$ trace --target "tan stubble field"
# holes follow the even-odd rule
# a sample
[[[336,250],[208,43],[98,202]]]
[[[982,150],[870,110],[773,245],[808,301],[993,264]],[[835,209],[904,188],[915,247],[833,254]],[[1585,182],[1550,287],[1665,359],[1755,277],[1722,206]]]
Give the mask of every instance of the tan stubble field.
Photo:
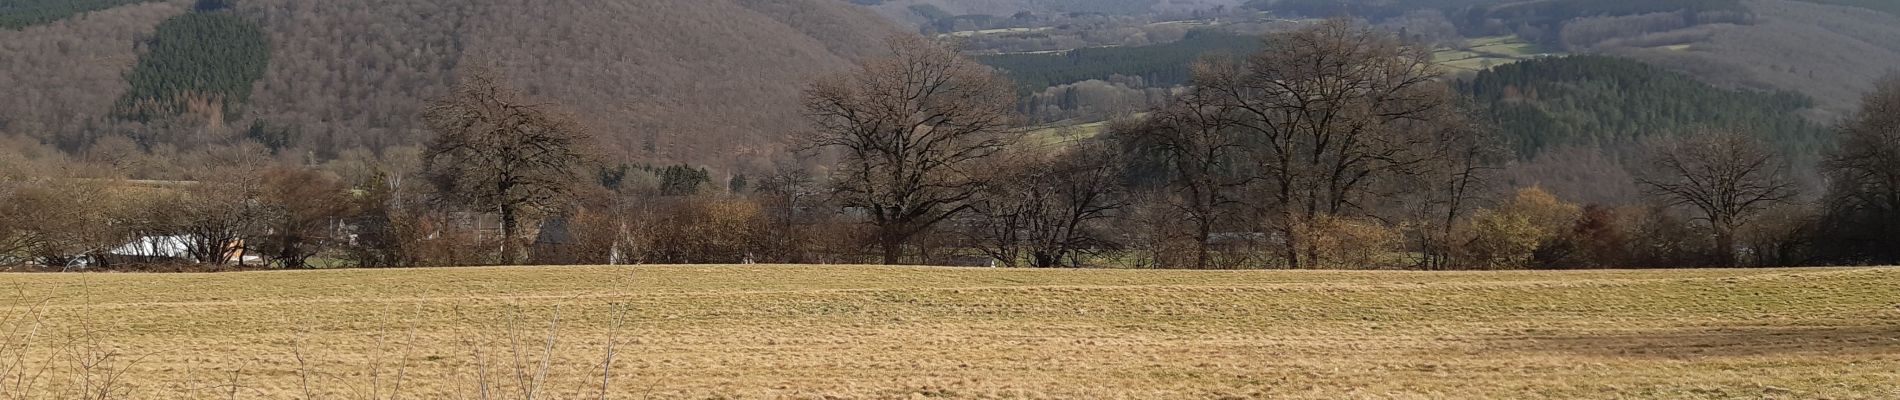
[[[767,399],[1002,398],[1092,399],[1337,398],[1448,399],[1487,398],[1779,398],[1900,399],[1900,269],[1855,269],[1413,273],[1403,272],[1029,270],[824,266],[650,266],[646,267],[536,267],[262,272],[215,274],[8,274],[0,282],[0,398],[78,398],[87,386],[119,398],[468,398]]]

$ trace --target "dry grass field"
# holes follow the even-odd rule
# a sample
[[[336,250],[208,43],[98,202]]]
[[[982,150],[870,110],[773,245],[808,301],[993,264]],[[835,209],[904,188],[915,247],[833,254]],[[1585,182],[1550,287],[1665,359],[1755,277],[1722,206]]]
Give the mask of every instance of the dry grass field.
[[[504,398],[603,398],[633,399],[720,398],[858,399],[913,398],[1180,399],[1315,398],[1900,399],[1900,269],[1863,269],[1416,273],[1402,272],[1216,272],[751,266],[547,267],[180,274],[0,274],[0,398],[92,398],[103,389],[113,398]]]

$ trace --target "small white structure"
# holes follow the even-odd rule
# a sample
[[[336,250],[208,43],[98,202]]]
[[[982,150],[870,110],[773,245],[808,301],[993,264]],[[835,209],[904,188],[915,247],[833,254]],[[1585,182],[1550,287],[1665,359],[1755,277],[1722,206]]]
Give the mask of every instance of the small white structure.
[[[191,247],[196,239],[191,235],[172,235],[170,236],[150,236],[142,237],[106,252],[107,256],[122,262],[156,263],[171,262],[199,262],[191,252]],[[243,246],[243,240],[231,243],[233,256],[224,262],[248,264],[259,263],[263,261],[259,256],[246,254],[242,251],[236,251]]]
[[[180,235],[173,236],[147,236],[108,251],[107,254],[115,256],[145,259],[192,259],[189,249],[191,237]]]

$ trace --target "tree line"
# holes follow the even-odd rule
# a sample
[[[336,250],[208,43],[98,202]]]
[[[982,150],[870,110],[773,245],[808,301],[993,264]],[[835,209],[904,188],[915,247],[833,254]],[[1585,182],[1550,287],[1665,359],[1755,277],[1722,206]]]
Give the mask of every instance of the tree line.
[[[1430,48],[1371,27],[1338,20],[1265,36],[1261,52],[1197,63],[1190,86],[1164,104],[1093,137],[1038,137],[1027,134],[1013,81],[940,43],[911,35],[888,40],[890,54],[809,84],[802,99],[808,126],[798,131],[801,161],[726,177],[722,186],[704,168],[616,165],[595,152],[591,130],[563,107],[520,90],[490,68],[469,69],[452,92],[431,102],[421,118],[436,137],[409,162],[377,163],[352,182],[336,172],[234,153],[203,179],[185,182],[133,182],[94,178],[53,151],[15,151],[0,157],[0,205],[0,262],[19,268],[98,268],[165,263],[309,268],[511,264],[735,263],[854,263],[992,265],[1047,267],[1491,269],[1835,265],[1900,262],[1893,230],[1900,218],[1900,79],[1888,79],[1866,99],[1863,113],[1838,128],[1842,145],[1823,154],[1824,193],[1804,192],[1792,177],[1789,156],[1757,137],[1712,125],[1657,135],[1637,154],[1632,179],[1645,196],[1628,204],[1574,204],[1536,186],[1501,186],[1499,172],[1514,160],[1498,129],[1433,66]]]
[[[154,0],[0,0],[0,29],[20,29],[31,26],[53,22],[87,12],[102,10],[123,5],[150,1]]]

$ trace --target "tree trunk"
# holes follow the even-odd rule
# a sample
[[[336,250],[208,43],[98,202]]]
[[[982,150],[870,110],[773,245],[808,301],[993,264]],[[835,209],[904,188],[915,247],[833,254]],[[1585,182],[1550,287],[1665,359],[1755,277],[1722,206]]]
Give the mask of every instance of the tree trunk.
[[[1728,227],[1718,225],[1716,228],[1715,237],[1717,255],[1717,259],[1720,267],[1737,267],[1737,258],[1735,252],[1735,242],[1733,229]]]
[[[1061,267],[1061,257],[1053,253],[1045,251],[1036,251],[1033,256],[1035,267],[1040,268],[1052,268]]]
[[[887,265],[897,265],[902,255],[902,241],[892,235],[887,234],[879,240],[882,259],[882,264]]]
[[[511,206],[504,205],[499,208],[502,235],[501,260],[503,265],[513,265],[521,263],[520,247],[516,240],[519,222],[516,210]]]
[[[1202,222],[1198,228],[1198,234],[1196,238],[1197,253],[1195,269],[1208,269],[1211,261],[1210,251],[1211,233],[1210,223]]]
[[[299,250],[302,245],[300,238],[294,235],[283,237],[281,247],[278,252],[277,258],[281,260],[285,269],[305,269],[304,259],[299,256]]]
[[[1301,269],[1301,265],[1300,240],[1298,240],[1297,229],[1293,228],[1289,219],[1288,224],[1288,228],[1282,230],[1285,247],[1284,255],[1288,269]]]

